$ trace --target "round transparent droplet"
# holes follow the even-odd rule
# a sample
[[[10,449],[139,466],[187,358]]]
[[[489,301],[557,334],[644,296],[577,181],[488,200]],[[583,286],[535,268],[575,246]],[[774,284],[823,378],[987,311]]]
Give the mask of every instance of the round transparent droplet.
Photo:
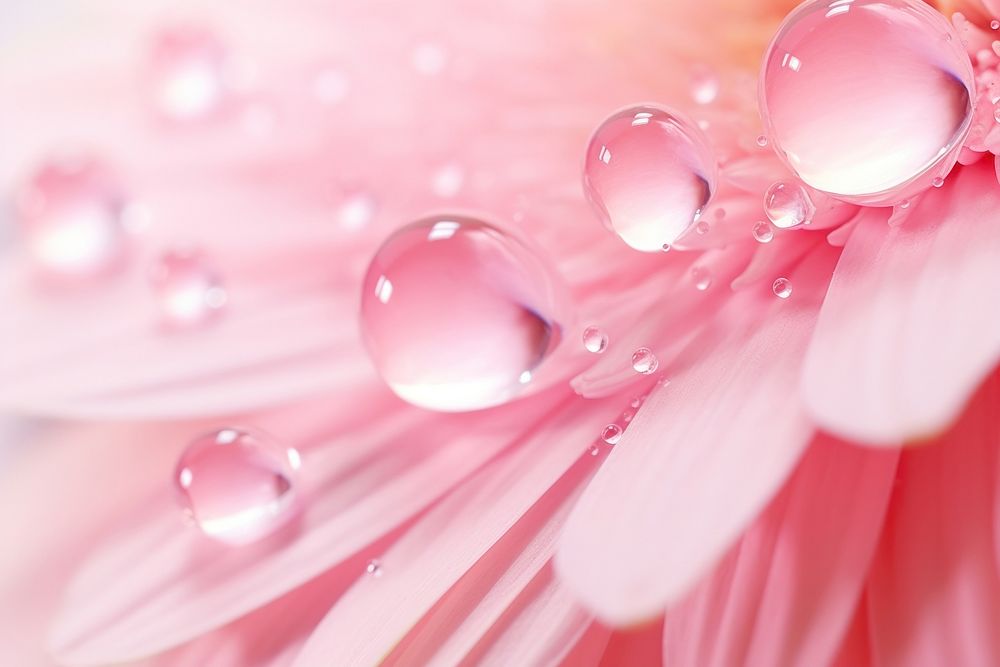
[[[148,77],[149,90],[153,105],[162,116],[173,121],[193,121],[208,118],[220,109],[227,93],[226,68],[226,57],[224,47],[212,32],[204,28],[192,26],[178,26],[163,30],[157,35],[153,44]]]
[[[646,375],[654,373],[658,367],[658,361],[656,357],[650,349],[644,347],[636,350],[633,354],[631,360],[633,369],[638,373]]]
[[[940,177],[935,177],[932,181],[932,183],[933,187],[938,188],[942,187],[943,186],[945,181],[944,178]]]
[[[1000,29],[1000,20],[995,19],[991,20],[990,25],[991,29],[996,30]]]
[[[756,139],[756,143],[759,147],[763,148],[768,145],[768,139],[766,135],[759,135]]]
[[[566,308],[565,288],[544,259],[522,240],[493,225],[465,215],[438,215],[420,220],[397,231],[386,240],[371,261],[364,283],[361,301],[361,322],[364,339],[371,357],[382,378],[398,396],[415,405],[439,411],[467,411],[501,404],[519,395],[561,340]]]
[[[706,267],[699,267],[701,266],[691,268],[691,276],[692,282],[697,290],[701,291],[705,291],[709,289],[712,283],[712,275],[710,270]]]
[[[752,233],[755,240],[760,243],[768,243],[772,241],[774,237],[774,228],[768,221],[757,221],[752,228]]]
[[[125,198],[117,180],[109,170],[92,157],[73,155],[55,159],[42,165],[21,187],[15,197],[15,208],[18,224],[28,252],[37,268],[48,277],[59,279],[91,278],[109,273],[120,267],[127,256],[128,240],[124,225]]]
[[[377,559],[373,559],[368,561],[366,565],[366,573],[370,576],[377,578],[382,576],[383,570],[381,562]]]
[[[609,445],[616,445],[620,440],[623,432],[621,427],[616,424],[609,424],[602,430],[602,440]]]
[[[779,155],[804,183],[818,190],[858,204],[877,205],[894,203],[929,186],[933,176],[951,168],[971,125],[975,87],[971,63],[952,25],[940,13],[920,0],[808,0],[786,18],[769,46],[760,80],[760,106],[770,140]]]
[[[583,341],[585,349],[591,353],[600,354],[604,352],[607,348],[609,341],[608,335],[601,329],[595,326],[590,326],[585,329],[583,333]]]
[[[778,181],[769,186],[764,196],[764,209],[767,216],[774,226],[784,229],[794,228],[809,223],[815,213],[815,208],[810,197],[802,185],[794,181]]]
[[[777,279],[773,282],[772,289],[773,293],[780,298],[786,299],[792,295],[792,283],[786,278],[782,277]]]
[[[695,224],[715,192],[717,177],[716,161],[701,130],[677,112],[654,106],[636,106],[616,113],[602,123],[591,138],[586,154],[583,177],[585,194],[592,207],[604,224],[632,248],[648,252],[656,252],[673,243]]]
[[[710,230],[710,225],[705,221],[700,221],[696,224],[695,229],[696,233],[700,235],[706,235]]]
[[[182,328],[197,326],[208,322],[221,313],[228,297],[220,275],[207,256],[198,251],[185,249],[165,252],[158,260],[151,271],[151,282],[164,321],[169,327]]]
[[[691,75],[691,95],[695,102],[702,105],[706,105],[710,104],[716,100],[718,96],[720,88],[720,84],[718,76],[712,68],[706,65],[695,65],[692,70]]]
[[[271,533],[292,515],[295,504],[295,476],[301,460],[297,450],[283,446],[268,435],[259,432],[233,428],[225,428],[196,438],[181,455],[175,470],[175,483],[184,511],[208,537],[231,544],[245,544],[261,538]]]

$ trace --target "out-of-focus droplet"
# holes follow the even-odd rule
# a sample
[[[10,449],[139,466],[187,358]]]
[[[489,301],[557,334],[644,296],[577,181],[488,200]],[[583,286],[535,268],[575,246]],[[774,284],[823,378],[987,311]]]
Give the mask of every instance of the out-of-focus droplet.
[[[706,65],[697,65],[692,69],[691,76],[691,95],[695,102],[702,105],[706,105],[710,104],[716,100],[718,96],[720,88],[719,78],[715,71],[710,67]]]
[[[196,438],[182,454],[176,466],[174,480],[184,510],[204,534],[214,539],[234,545],[248,543],[268,535],[288,519],[295,504],[295,475],[301,461],[298,451],[284,446],[266,434],[234,428],[226,428]]]
[[[781,277],[773,281],[772,289],[773,293],[780,298],[787,299],[792,293],[792,284],[787,278]]]
[[[20,231],[35,265],[45,276],[62,280],[94,277],[107,274],[120,267],[127,255],[128,239],[124,229],[123,214],[126,207],[125,197],[120,185],[110,171],[93,158],[86,156],[66,156],[45,163],[24,183],[15,195],[15,210]]]
[[[600,453],[600,448],[596,445],[589,447],[589,452],[591,456],[595,457],[599,455]]]
[[[638,373],[645,375],[654,373],[658,367],[658,360],[652,351],[648,348],[643,347],[636,350],[633,354],[631,359],[633,369]]]
[[[383,379],[401,398],[416,405],[440,411],[466,411],[498,405],[516,397],[532,379],[536,368],[554,351],[562,336],[563,323],[568,312],[565,288],[542,257],[522,240],[486,222],[464,215],[435,215],[406,226],[387,238],[372,260],[363,285],[361,323],[368,350]]]
[[[710,225],[705,221],[700,221],[695,225],[695,230],[698,235],[706,235],[710,230]]]
[[[228,83],[226,79],[226,56],[224,47],[214,34],[206,29],[192,26],[179,26],[163,30],[157,35],[153,44],[150,70],[148,75],[153,104],[160,114],[171,120],[178,121],[202,120],[215,114],[221,107],[227,94]]]
[[[752,228],[752,233],[755,240],[760,243],[768,243],[772,241],[774,237],[774,228],[768,221],[757,221]]]
[[[382,576],[383,571],[381,562],[377,559],[372,559],[367,563],[366,568],[366,573],[371,576],[377,578]]]
[[[760,87],[760,110],[775,150],[802,181],[813,188],[851,202],[868,205],[892,204],[929,186],[933,176],[951,168],[971,125],[976,88],[971,63],[951,24],[933,8],[919,0],[809,0],[790,13],[773,38],[764,61]]]
[[[673,243],[695,224],[715,192],[717,177],[716,161],[701,131],[677,112],[654,106],[636,106],[617,112],[602,123],[591,138],[587,149],[583,177],[585,194],[592,207],[604,224],[630,246],[640,251],[655,252]]]
[[[607,348],[609,341],[608,335],[601,329],[595,326],[589,326],[583,332],[583,341],[585,349],[591,353],[600,354],[604,352]]]
[[[461,166],[456,163],[447,163],[436,170],[433,175],[431,184],[433,192],[438,196],[444,198],[450,198],[456,196],[460,191],[463,185],[465,178],[464,171]]]
[[[691,278],[694,285],[697,290],[702,291],[708,290],[712,283],[712,275],[710,270],[707,267],[698,266],[691,268]]]
[[[337,205],[336,216],[337,222],[342,228],[352,231],[356,231],[368,227],[375,215],[377,204],[375,197],[369,192],[362,190],[350,190],[342,193],[342,197]]]
[[[793,181],[777,181],[770,186],[765,193],[764,200],[764,209],[767,216],[773,225],[779,228],[786,229],[794,228],[809,223],[815,213],[815,207],[809,195],[800,183]]]
[[[227,296],[220,274],[203,253],[193,250],[173,250],[163,254],[151,270],[151,281],[160,309],[164,323],[172,328],[186,328],[205,324],[222,312]]]
[[[602,430],[602,440],[609,445],[616,445],[620,440],[623,432],[621,427],[616,424],[609,424]]]

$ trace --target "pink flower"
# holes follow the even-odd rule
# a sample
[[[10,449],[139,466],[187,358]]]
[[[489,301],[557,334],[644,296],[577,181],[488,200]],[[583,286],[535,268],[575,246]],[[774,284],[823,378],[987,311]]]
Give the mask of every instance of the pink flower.
[[[958,2],[953,24],[910,0],[882,3],[926,16],[934,38],[899,40],[906,48],[956,56],[959,66],[939,82],[959,98],[926,95],[927,73],[893,50],[862,64],[837,59],[830,65],[878,75],[877,107],[841,105],[836,86],[763,92],[768,124],[758,118],[757,64],[791,3],[461,3],[191,8],[183,23],[129,3],[81,3],[65,23],[28,12],[0,62],[0,84],[13,100],[0,109],[0,180],[9,189],[18,235],[1,258],[0,402],[7,420],[0,563],[0,664],[310,665],[1000,665],[997,366],[1000,356],[1000,188],[991,154],[997,154],[995,2]],[[372,255],[400,225],[438,210],[474,212],[529,243],[567,292],[555,351],[495,408],[450,414],[409,406],[390,391],[358,336],[358,295]],[[613,112],[646,99],[668,104],[691,145],[689,162],[718,160],[718,175],[681,194],[706,200],[666,252],[639,253],[603,229],[579,189],[586,138]],[[243,442],[250,437],[251,494],[274,522],[263,535],[206,528],[200,502],[229,503],[229,494],[192,485],[196,438]],[[960,110],[960,140],[942,145],[931,163],[883,191],[873,186],[935,139],[936,120]],[[785,70],[809,72],[830,50],[806,42],[770,52]],[[879,132],[837,171],[854,130],[870,119]],[[591,191],[591,202],[630,246],[649,241],[626,232],[605,200]],[[235,486],[243,461],[216,460],[211,474]],[[828,19],[860,8],[838,0],[821,5]],[[633,113],[631,124],[658,121],[655,110]]]

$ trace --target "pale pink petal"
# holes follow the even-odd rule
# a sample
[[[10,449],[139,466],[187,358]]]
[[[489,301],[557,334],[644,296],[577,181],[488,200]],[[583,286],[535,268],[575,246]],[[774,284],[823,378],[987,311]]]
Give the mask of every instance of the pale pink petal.
[[[670,383],[652,394],[572,513],[556,557],[557,569],[584,602],[603,619],[615,625],[629,624],[654,616],[685,593],[739,535],[781,485],[812,437],[813,428],[796,398],[795,388],[801,361],[835,255],[833,250],[822,246],[789,276],[795,288],[790,299],[778,299],[769,285],[737,294],[683,355],[663,369]]]
[[[665,664],[678,667],[725,667],[732,664],[750,667],[829,665],[852,619],[880,532],[895,474],[897,453],[866,450],[821,436],[814,442],[790,481],[722,563],[679,605],[669,610],[664,640]]]
[[[888,512],[886,528],[873,565],[869,585],[869,613],[876,663],[882,667],[921,665],[1000,665],[1000,582],[994,554],[993,533],[997,527],[993,498],[998,484],[997,471],[1000,424],[996,418],[1000,391],[1000,377],[995,375],[987,381],[952,431],[926,446],[909,448],[900,457],[898,479]]]
[[[807,406],[819,425],[847,438],[889,444],[932,436],[948,426],[1000,357],[1000,310],[995,305],[1000,286],[1000,190],[990,165],[984,164],[955,172],[944,187],[925,193],[903,225],[891,228],[875,213],[857,223],[836,270],[805,365],[803,390]]]

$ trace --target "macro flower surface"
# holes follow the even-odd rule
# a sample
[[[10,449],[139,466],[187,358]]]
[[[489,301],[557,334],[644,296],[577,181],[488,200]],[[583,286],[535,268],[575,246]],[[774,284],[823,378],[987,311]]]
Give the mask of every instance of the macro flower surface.
[[[829,0],[806,2],[464,2],[131,3],[86,1],[11,8],[0,61],[0,81],[13,100],[1,108],[0,186],[5,193],[0,374],[4,432],[0,574],[0,665],[692,665],[1000,665],[1000,385],[1000,191],[995,154],[1000,153],[1000,7],[991,1]]]

